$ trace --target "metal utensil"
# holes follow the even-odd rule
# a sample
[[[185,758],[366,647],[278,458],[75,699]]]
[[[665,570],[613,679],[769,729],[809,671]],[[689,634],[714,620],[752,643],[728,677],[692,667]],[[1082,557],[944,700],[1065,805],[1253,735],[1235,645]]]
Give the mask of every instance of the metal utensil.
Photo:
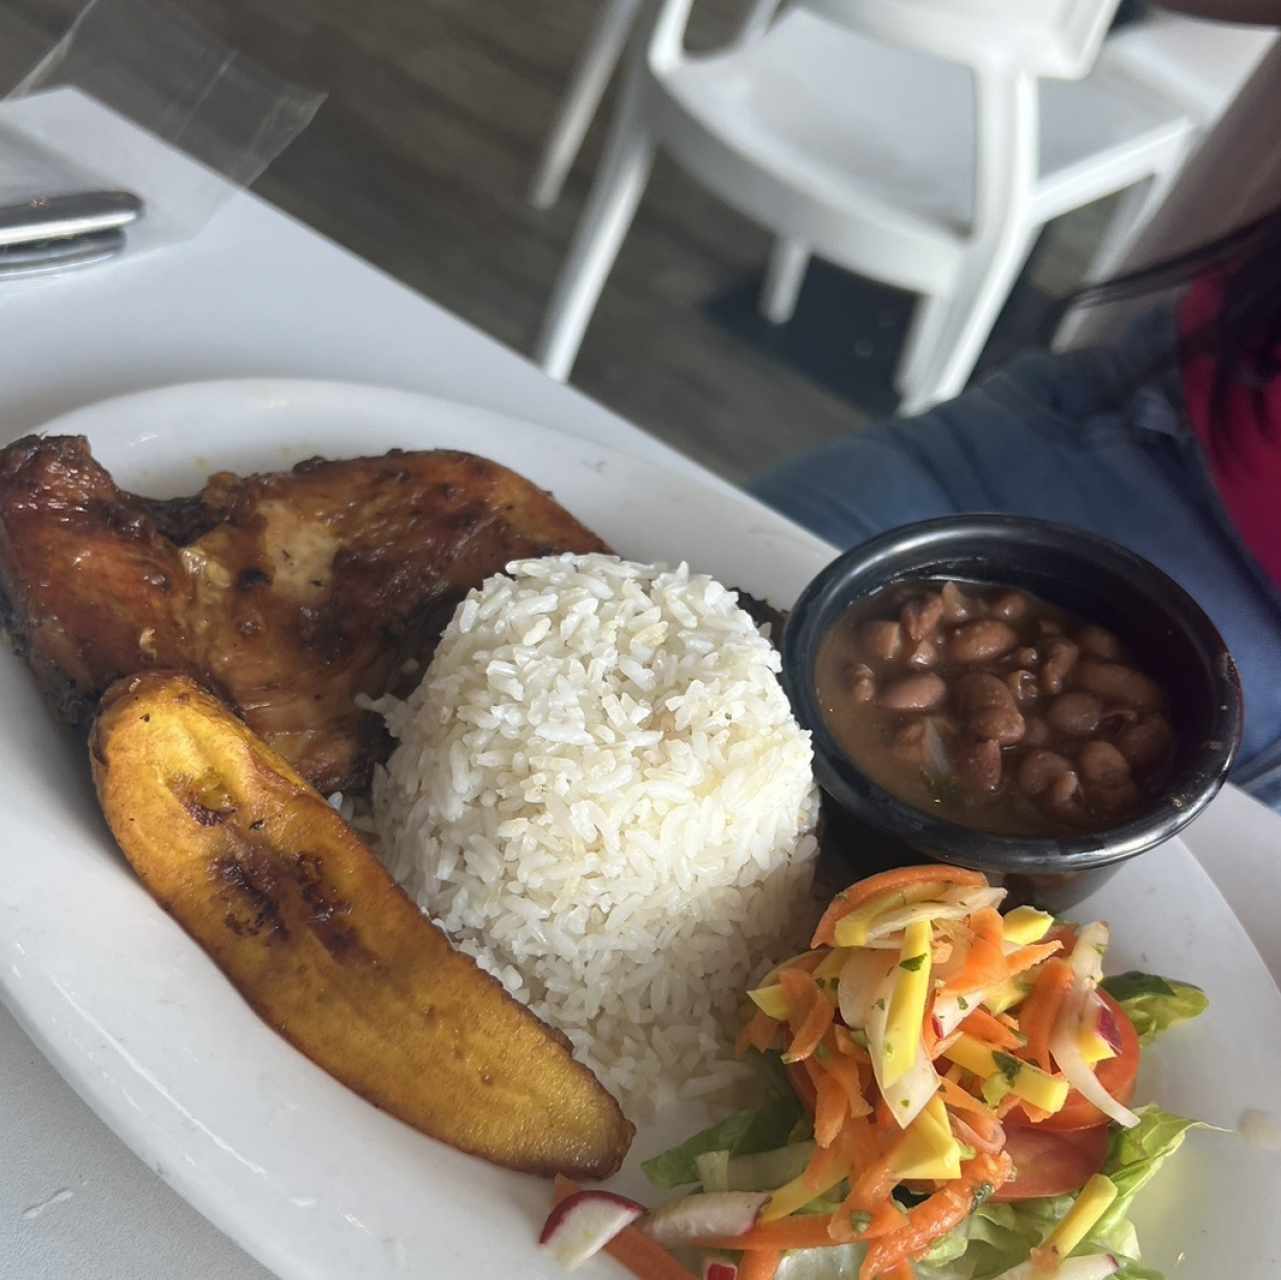
[[[136,220],[143,213],[143,201],[131,192],[120,190],[99,190],[66,195],[33,197],[20,203],[0,208],[0,247],[36,241],[43,242],[120,228]]]
[[[117,227],[90,233],[4,246],[0,246],[0,280],[51,273],[92,265],[115,256],[125,247],[125,232]]]

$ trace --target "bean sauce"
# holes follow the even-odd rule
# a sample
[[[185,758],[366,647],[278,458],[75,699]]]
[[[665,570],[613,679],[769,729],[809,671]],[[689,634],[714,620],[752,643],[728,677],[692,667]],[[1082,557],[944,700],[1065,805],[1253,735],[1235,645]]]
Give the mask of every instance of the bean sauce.
[[[1107,829],[1138,815],[1158,797],[1168,774],[1175,741],[1167,696],[1113,632],[1018,589],[969,583],[924,581],[891,587],[853,606],[825,637],[817,660],[816,685],[827,726],[844,750],[866,774],[901,800],[965,826],[1001,835],[1058,836]]]

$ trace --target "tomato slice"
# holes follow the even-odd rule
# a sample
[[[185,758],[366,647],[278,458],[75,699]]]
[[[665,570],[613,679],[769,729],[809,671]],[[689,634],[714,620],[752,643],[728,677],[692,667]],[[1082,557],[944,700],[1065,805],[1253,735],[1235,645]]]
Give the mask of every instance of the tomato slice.
[[[1123,1105],[1128,1105],[1133,1097],[1141,1055],[1141,1050],[1136,1032],[1121,1006],[1104,991],[1098,993],[1113,1016],[1121,1044],[1118,1055],[1095,1064],[1095,1073],[1102,1087]],[[1108,1125],[1108,1118],[1076,1091],[1072,1089],[1063,1108],[1035,1126],[1038,1130],[1063,1131],[1085,1130]],[[1014,1108],[1005,1119],[1007,1129],[1031,1125],[1022,1108]]]
[[[1076,1191],[1104,1165],[1110,1144],[1110,1134],[1106,1128],[1093,1128],[1072,1132],[1046,1132],[1044,1124],[1030,1127],[1006,1128],[1006,1150],[1014,1162],[1015,1176],[994,1193],[994,1201],[1006,1202],[1068,1194]]]

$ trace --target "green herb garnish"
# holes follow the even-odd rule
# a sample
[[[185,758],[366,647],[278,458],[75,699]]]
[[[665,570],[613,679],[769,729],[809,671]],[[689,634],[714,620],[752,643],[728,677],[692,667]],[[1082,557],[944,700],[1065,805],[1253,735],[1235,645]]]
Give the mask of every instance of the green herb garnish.
[[[1022,1069],[1022,1063],[1016,1058],[1006,1053],[999,1051],[993,1051],[993,1060],[1007,1083],[1012,1085]]]

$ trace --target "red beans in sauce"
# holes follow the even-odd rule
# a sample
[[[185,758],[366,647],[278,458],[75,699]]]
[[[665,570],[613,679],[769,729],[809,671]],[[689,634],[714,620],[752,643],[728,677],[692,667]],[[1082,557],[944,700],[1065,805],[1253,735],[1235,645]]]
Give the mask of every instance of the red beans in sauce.
[[[1016,588],[954,582],[924,581],[897,585],[853,606],[825,637],[818,656],[816,686],[829,730],[861,770],[903,801],[974,829],[1007,835],[1052,836],[1106,829],[1137,815],[1159,795],[1176,745],[1167,696],[1114,633]]]

